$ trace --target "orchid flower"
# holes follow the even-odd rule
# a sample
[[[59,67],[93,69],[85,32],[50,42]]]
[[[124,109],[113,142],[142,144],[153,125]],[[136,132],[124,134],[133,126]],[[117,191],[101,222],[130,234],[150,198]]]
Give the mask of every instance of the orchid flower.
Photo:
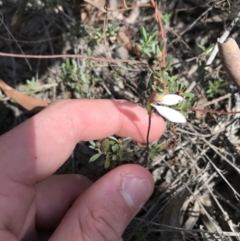
[[[181,96],[174,94],[167,94],[169,95],[158,96],[157,99],[157,104],[150,104],[156,109],[159,114],[168,120],[174,123],[186,123],[187,120],[186,119],[183,114],[176,110],[162,105],[166,105],[170,106],[175,105],[180,103],[183,99]],[[156,105],[159,104],[161,104],[161,105]]]
[[[157,98],[157,102],[158,104],[162,104],[165,105],[170,106],[178,104],[183,101],[183,97],[179,96],[181,95],[172,94],[169,94],[165,95],[159,95]]]

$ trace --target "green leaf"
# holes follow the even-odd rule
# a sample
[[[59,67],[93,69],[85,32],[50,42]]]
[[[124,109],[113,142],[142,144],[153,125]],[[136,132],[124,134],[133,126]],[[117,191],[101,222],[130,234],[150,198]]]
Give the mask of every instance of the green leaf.
[[[110,146],[116,145],[114,144],[117,142],[113,141],[110,141]]]
[[[206,52],[210,52],[208,51],[211,50],[214,46],[213,42],[211,45],[210,43],[210,46],[205,49]]]
[[[198,44],[200,45],[197,45],[204,53],[206,50],[205,46]]]
[[[119,158],[117,157],[119,156],[115,155],[113,157],[112,155],[112,160],[115,161]]]
[[[149,57],[151,57],[150,50],[148,49],[143,49],[143,52]]]
[[[156,31],[150,35],[148,39],[148,42],[150,42],[155,38],[158,33],[158,31]]]
[[[169,54],[168,54],[165,60],[166,62],[166,71],[172,70],[172,64],[171,66],[172,56]]]
[[[118,150],[119,150],[119,145],[118,144],[114,144],[112,147],[112,151],[115,152]]]
[[[169,79],[169,82],[173,82],[172,81],[169,77],[168,72],[164,72],[164,80],[166,83]]]
[[[161,14],[162,19],[165,24],[170,22],[171,14],[166,13],[162,15]]]
[[[159,46],[157,44],[153,44],[152,47],[152,51],[155,55],[159,53]]]
[[[191,100],[194,96],[194,94],[192,93],[187,92],[189,93],[184,93],[184,97],[189,98]]]
[[[142,34],[145,42],[147,42],[148,37],[147,34],[145,27],[142,26],[141,31]]]
[[[88,142],[91,144],[91,146],[95,147],[96,146],[95,142],[91,140],[91,141]]]
[[[157,86],[156,89],[158,93],[164,93],[164,90],[161,88]]]
[[[105,139],[103,143],[103,149],[105,153],[108,151],[110,144],[110,143],[109,139]]]
[[[104,163],[104,168],[107,169],[110,167],[110,160],[108,159],[106,159]]]
[[[69,69],[70,67],[70,60],[68,58],[66,61],[66,69]]]
[[[77,63],[75,59],[72,59],[72,64],[74,72],[75,71],[78,69]]]
[[[93,162],[97,160],[102,154],[100,153],[98,153],[94,155],[90,158],[89,162]]]

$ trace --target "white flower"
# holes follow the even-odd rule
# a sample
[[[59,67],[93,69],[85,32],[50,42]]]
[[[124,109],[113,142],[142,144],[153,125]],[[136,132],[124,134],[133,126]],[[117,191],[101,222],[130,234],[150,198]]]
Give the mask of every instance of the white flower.
[[[165,106],[159,105],[151,104],[157,111],[159,114],[168,120],[174,123],[186,123],[187,121],[183,114],[176,110]],[[171,105],[175,105],[181,102],[184,99],[180,96],[175,94],[168,94],[170,95],[158,96],[157,103],[159,104],[163,104],[171,106]]]
[[[175,105],[180,103],[180,101],[181,103],[183,99],[184,98],[179,95],[173,94],[169,94],[167,95],[159,95],[157,98],[157,103],[160,104],[166,105],[169,106]]]
[[[159,114],[168,120],[174,123],[186,123],[187,121],[185,117],[178,111],[168,107],[164,106],[160,106],[152,104],[152,106],[156,109]]]

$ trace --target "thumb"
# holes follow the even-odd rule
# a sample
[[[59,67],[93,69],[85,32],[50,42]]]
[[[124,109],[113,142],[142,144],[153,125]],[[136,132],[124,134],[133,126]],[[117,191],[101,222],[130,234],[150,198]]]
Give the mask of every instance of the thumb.
[[[124,165],[113,170],[100,179],[95,183],[80,196],[69,210],[52,236],[50,240],[53,241],[59,241],[66,240],[73,241],[77,240],[86,241],[119,241],[119,240],[128,224],[151,195],[154,187],[152,176],[146,169],[140,166],[130,164],[128,165]]]

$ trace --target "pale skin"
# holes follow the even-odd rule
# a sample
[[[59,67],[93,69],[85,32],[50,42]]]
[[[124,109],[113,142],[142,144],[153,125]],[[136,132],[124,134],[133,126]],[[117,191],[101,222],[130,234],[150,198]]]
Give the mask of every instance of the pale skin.
[[[93,184],[86,177],[79,175],[52,175],[65,161],[71,154],[77,142],[100,139],[115,134],[122,137],[130,137],[139,142],[145,142],[148,124],[148,116],[145,109],[126,101],[94,100],[66,100],[55,102],[32,118],[0,137],[0,241],[4,240],[13,241],[19,240],[30,241],[46,240],[57,241],[105,241],[118,241],[129,223],[152,194],[154,184],[151,174],[144,168],[138,165],[123,165],[111,171]],[[161,117],[153,114],[150,136],[151,141],[161,136],[164,131],[165,125]]]

